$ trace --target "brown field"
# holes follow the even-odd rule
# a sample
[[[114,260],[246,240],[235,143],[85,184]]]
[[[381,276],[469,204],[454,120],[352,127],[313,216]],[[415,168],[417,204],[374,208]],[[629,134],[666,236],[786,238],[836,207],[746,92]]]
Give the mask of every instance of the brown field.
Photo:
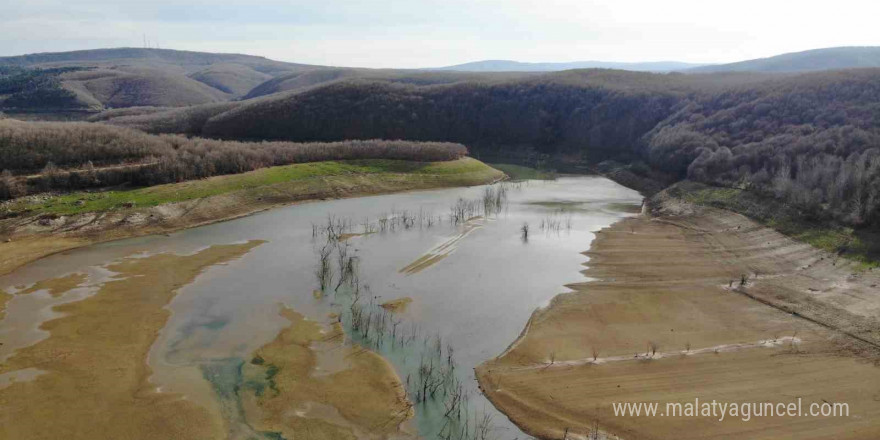
[[[876,367],[877,347],[877,276],[731,213],[708,209],[697,212],[678,206],[665,206],[661,216],[630,218],[600,232],[593,243],[587,275],[599,280],[570,286],[575,291],[557,296],[548,308],[535,312],[522,335],[505,353],[477,368],[478,378],[486,395],[527,433],[546,438],[578,438],[588,438],[597,426],[602,435],[627,439],[880,439],[880,368]],[[752,417],[748,422],[734,417],[629,417],[614,416],[612,402],[659,402],[663,412],[666,403],[692,403],[696,397],[703,402],[802,402],[805,412],[811,403],[846,402],[849,406],[850,417]],[[739,287],[743,274],[749,279]]]

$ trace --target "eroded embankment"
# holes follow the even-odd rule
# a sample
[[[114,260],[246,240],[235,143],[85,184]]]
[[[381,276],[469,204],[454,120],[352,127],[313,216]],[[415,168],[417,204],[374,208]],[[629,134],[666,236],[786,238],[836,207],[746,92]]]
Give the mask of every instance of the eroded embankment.
[[[480,384],[489,399],[526,432],[545,438],[588,438],[595,429],[627,439],[791,438],[808,439],[872,439],[880,437],[880,384],[880,368],[875,366],[880,296],[876,288],[878,277],[870,272],[856,272],[856,265],[792,240],[736,214],[669,202],[660,207],[655,218],[645,216],[624,220],[600,232],[588,253],[591,259],[586,275],[598,281],[569,286],[575,291],[557,296],[548,308],[535,312],[524,334],[502,355],[476,368]],[[611,403],[631,402],[686,403],[698,398],[704,402],[793,402],[801,397],[805,408],[812,403],[847,402],[851,416],[832,418],[755,417],[746,422],[739,418],[615,416]],[[847,333],[857,335],[868,343],[849,337]]]
[[[150,200],[173,200],[154,206],[120,206],[98,211],[69,214],[53,214],[55,207],[49,206],[47,213],[27,213],[0,220],[0,274],[5,274],[27,263],[51,254],[96,243],[136,236],[164,233],[235,218],[283,205],[302,201],[352,197],[414,190],[486,184],[503,178],[504,174],[470,157],[453,161],[422,164],[403,162],[406,166],[372,169],[369,161],[355,171],[331,175],[301,173],[306,177],[277,181],[267,178],[254,182],[263,170],[237,175],[225,176],[148,188],[140,196]],[[173,201],[177,194],[210,194],[182,201]],[[316,164],[300,164],[287,167],[312,166]],[[69,203],[87,203],[82,200],[74,200]],[[152,193],[163,193],[162,198]]]

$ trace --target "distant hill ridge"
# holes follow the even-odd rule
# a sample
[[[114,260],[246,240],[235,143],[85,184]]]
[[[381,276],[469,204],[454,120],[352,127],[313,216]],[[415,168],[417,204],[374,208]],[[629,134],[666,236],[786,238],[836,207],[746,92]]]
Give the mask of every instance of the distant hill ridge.
[[[434,68],[425,70],[476,72],[550,72],[575,69],[599,68],[651,72],[674,72],[699,73],[722,72],[771,72],[790,73],[858,68],[880,67],[880,47],[872,46],[863,47],[837,47],[817,49],[782,54],[775,56],[724,64],[702,64],[673,61],[643,62],[626,63],[622,62],[587,61],[571,62],[548,62],[534,63],[509,60],[484,60],[450,66]]]
[[[549,72],[576,69],[594,68],[613,69],[650,72],[667,72],[687,69],[702,66],[701,64],[672,61],[644,62],[614,62],[592,61],[564,62],[544,62],[536,63],[507,60],[484,60],[438,68],[424,69],[427,70],[475,72]]]
[[[73,110],[99,110],[135,107],[182,107],[225,103],[281,93],[293,93],[340,82],[369,79],[422,86],[471,81],[495,83],[530,76],[539,76],[562,70],[597,69],[623,70],[656,73],[678,72],[689,73],[738,72],[780,74],[853,68],[880,67],[880,47],[840,47],[812,50],[729,64],[703,66],[673,61],[630,63],[591,61],[563,63],[527,63],[505,60],[489,60],[431,69],[375,69],[322,66],[275,61],[264,57],[231,53],[211,53],[165,49],[133,48],[114,48],[0,57],[0,111],[47,112]],[[610,75],[616,80],[620,80],[620,75]]]
[[[0,69],[42,69],[64,67],[83,68],[87,70],[59,73],[55,79],[37,84],[36,88],[45,88],[47,84],[58,85],[74,96],[66,100],[64,109],[98,109],[143,106],[177,107],[222,102],[240,98],[261,84],[278,76],[307,71],[324,69],[324,67],[276,61],[263,57],[239,54],[209,53],[163,49],[135,48],[113,48],[65,52],[33,54],[0,58]],[[55,105],[58,100],[36,99],[49,93],[57,95],[57,89],[37,94],[35,99],[5,99],[0,95],[0,109],[14,109],[26,111],[62,110]],[[0,71],[0,82],[4,77]]]
[[[857,68],[880,67],[880,47],[834,47],[782,54],[770,57],[725,64],[695,67],[687,70],[688,73],[732,72],[803,72]]]
[[[170,49],[137,48],[109,48],[63,52],[48,52],[6,57],[0,57],[0,65],[12,65],[26,67],[60,64],[79,64],[102,63],[125,60],[160,61],[185,67],[196,66],[203,66],[221,63],[229,63],[242,64],[267,70],[269,68],[282,69],[318,67],[314,66],[276,61],[260,56],[230,53],[214,53],[174,50]]]

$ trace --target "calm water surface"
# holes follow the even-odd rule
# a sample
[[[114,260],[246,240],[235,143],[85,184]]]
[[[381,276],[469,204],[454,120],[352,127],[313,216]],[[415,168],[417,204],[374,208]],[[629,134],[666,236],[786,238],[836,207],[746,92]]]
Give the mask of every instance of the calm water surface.
[[[252,352],[273,339],[286,322],[279,314],[279,304],[285,304],[312,319],[325,321],[330,312],[340,313],[354,343],[367,344],[391,361],[402,378],[415,378],[420,363],[438,340],[442,341],[444,360],[452,347],[456,377],[467,394],[467,412],[491,418],[492,439],[528,438],[480,395],[472,371],[476,365],[503,352],[521,332],[532,311],[545,305],[569,283],[584,281],[585,255],[595,232],[634,212],[643,200],[638,193],[601,177],[565,177],[552,181],[529,181],[507,184],[507,202],[499,213],[455,226],[450,219],[450,208],[459,199],[481,199],[485,187],[457,188],[301,204],[163,236],[144,237],[97,245],[45,258],[0,279],[0,288],[14,292],[16,287],[74,272],[89,273],[89,284],[56,299],[44,293],[18,296],[9,303],[6,321],[0,322],[0,335],[7,343],[0,347],[0,359],[7,357],[17,348],[48,336],[36,328],[54,315],[50,306],[87,297],[110,273],[101,267],[124,256],[164,252],[191,253],[208,246],[259,239],[268,241],[239,260],[211,268],[181,290],[170,305],[173,314],[151,351],[149,361],[155,372],[151,380],[160,390],[181,392],[206,405],[225,405],[216,398],[217,381],[205,381],[207,370],[216,376],[230,360],[249,360]],[[440,218],[429,227],[424,224],[347,239],[350,255],[357,255],[360,303],[378,319],[380,302],[407,297],[413,300],[405,310],[385,318],[399,323],[397,334],[415,335],[406,344],[387,341],[377,346],[376,336],[361,338],[351,329],[351,292],[316,297],[318,252],[325,239],[313,235],[314,226],[326,225],[328,218],[352,222],[351,232],[363,232],[361,224],[404,212]],[[442,404],[416,405],[417,416],[410,428],[430,439],[443,429]],[[432,250],[445,257],[415,274],[400,271]],[[232,431],[233,437],[252,435],[243,423]],[[529,239],[523,241],[521,227],[529,224]]]

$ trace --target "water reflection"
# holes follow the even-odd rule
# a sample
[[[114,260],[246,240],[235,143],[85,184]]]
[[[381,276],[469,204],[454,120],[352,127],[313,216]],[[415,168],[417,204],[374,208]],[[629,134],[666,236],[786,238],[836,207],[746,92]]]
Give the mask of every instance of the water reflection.
[[[102,244],[49,257],[0,278],[0,288],[7,290],[75,272],[90,274],[89,286],[109,275],[99,270],[109,262],[133,254],[167,252],[188,254],[211,245],[258,239],[269,241],[228,266],[213,268],[182,289],[169,306],[173,314],[151,350],[149,362],[154,372],[151,381],[162,390],[181,392],[193,400],[221,409],[234,419],[222,396],[235,380],[236,365],[250,360],[253,352],[274,338],[287,322],[277,314],[281,303],[312,319],[326,321],[331,314],[346,326],[352,343],[365,344],[392,361],[415,403],[417,430],[427,438],[449,434],[448,412],[462,414],[469,432],[492,428],[487,438],[524,438],[523,434],[480,395],[472,371],[477,364],[502,352],[518,336],[534,309],[545,305],[569,283],[585,280],[581,272],[594,232],[638,211],[641,195],[600,177],[566,177],[551,181],[529,181],[507,185],[502,203],[486,206],[488,194],[497,199],[499,186],[446,189],[302,204],[164,236],[145,237]],[[28,332],[53,315],[47,309],[58,302],[79,299],[91,290],[83,287],[57,299],[44,295],[14,297],[8,305],[7,317],[0,325],[0,335],[28,322]],[[334,248],[326,255],[332,272],[322,288],[320,254],[328,241],[317,232],[329,222],[337,222]],[[253,436],[241,420],[232,420],[232,435]],[[381,304],[402,298],[412,302],[394,312]],[[333,355],[325,354],[320,363],[332,371]],[[522,240],[523,225],[529,225],[529,240]]]

